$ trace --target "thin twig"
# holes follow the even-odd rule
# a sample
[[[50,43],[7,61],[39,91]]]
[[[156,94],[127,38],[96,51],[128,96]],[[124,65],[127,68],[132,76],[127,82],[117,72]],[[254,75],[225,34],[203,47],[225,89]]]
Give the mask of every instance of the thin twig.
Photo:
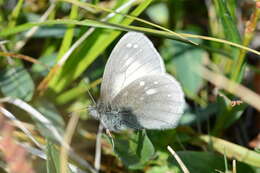
[[[100,169],[101,159],[101,139],[103,128],[102,122],[101,124],[100,122],[96,138],[96,142],[95,157],[94,166],[97,171],[101,170]]]
[[[189,171],[180,158],[174,150],[169,146],[167,146],[168,151],[172,154],[180,166],[183,172],[186,173],[191,173]]]
[[[7,56],[7,60],[8,64],[13,65],[14,64],[14,60],[9,56]],[[6,45],[0,44],[0,48],[4,51],[2,52],[7,52],[7,50],[5,46]]]
[[[13,53],[12,52],[8,52],[4,51],[5,52],[0,52],[0,56],[5,56],[9,58],[13,57],[14,58],[21,59],[32,63],[41,65],[47,69],[49,69],[49,67],[45,64],[40,61],[36,60],[36,59],[26,55]]]
[[[232,167],[232,173],[237,173],[236,166],[236,160],[234,160],[236,159],[232,160],[232,165],[233,169]]]
[[[14,48],[14,49],[17,53],[20,49],[24,48],[23,47],[27,42],[36,32],[39,28],[39,26],[34,26],[36,27],[31,28],[25,35],[24,39],[17,42]],[[39,20],[39,22],[44,22],[48,17],[53,10],[56,6],[56,3],[53,1],[51,1],[51,4],[44,14],[43,14]]]
[[[67,144],[69,147],[69,145],[71,142],[72,137],[75,131],[79,118],[79,116],[75,114],[70,118],[70,119],[64,135],[64,139],[63,142]],[[62,145],[61,147],[60,160],[61,164],[60,165],[60,172],[62,173],[66,173],[68,172],[67,168],[68,164],[68,152],[69,148],[65,147],[65,145]]]

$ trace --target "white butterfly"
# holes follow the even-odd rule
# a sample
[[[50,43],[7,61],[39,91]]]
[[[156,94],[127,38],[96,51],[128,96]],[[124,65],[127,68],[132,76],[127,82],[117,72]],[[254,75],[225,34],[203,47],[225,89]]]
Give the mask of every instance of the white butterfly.
[[[164,129],[173,128],[177,125],[178,121],[183,113],[185,103],[184,94],[179,83],[171,76],[166,73],[163,61],[159,54],[154,47],[152,43],[144,34],[135,32],[129,32],[122,37],[113,50],[106,65],[101,86],[101,95],[97,105],[90,109],[90,113],[94,118],[99,119],[105,128],[114,131],[123,130],[128,128],[139,129]]]

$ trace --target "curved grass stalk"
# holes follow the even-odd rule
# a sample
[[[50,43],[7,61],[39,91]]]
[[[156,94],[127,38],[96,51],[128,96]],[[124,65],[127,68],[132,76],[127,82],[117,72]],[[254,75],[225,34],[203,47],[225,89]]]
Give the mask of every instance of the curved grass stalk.
[[[98,21],[87,19],[82,21],[65,19],[58,19],[54,20],[50,20],[43,22],[32,22],[24,24],[23,24],[12,29],[8,28],[1,31],[0,33],[0,37],[8,36],[14,34],[24,31],[32,27],[37,26],[42,26],[58,24],[73,24],[83,26],[91,26],[95,27],[113,29],[127,31],[136,31],[143,32],[149,34],[158,35],[166,38],[178,40],[174,35],[168,32],[147,28],[134,26],[115,24],[106,22]],[[260,52],[245,46],[229,41],[222,39],[215,38],[207,36],[183,33],[178,33],[181,35],[191,38],[199,38],[199,39],[211,41],[225,44],[233,46],[253,53],[259,55],[260,55]],[[186,43],[188,43],[187,42],[183,40],[179,40]]]
[[[69,2],[73,4],[77,5],[85,9],[88,8],[93,8],[101,10],[112,13],[119,14],[126,17],[149,25],[157,28],[168,32],[179,38],[191,43],[191,44],[198,45],[198,44],[190,40],[189,40],[183,36],[171,30],[156,24],[139,18],[134,16],[129,15],[121,13],[118,12],[107,8],[101,7],[88,3],[84,3],[79,1],[71,0],[61,0],[59,1]]]

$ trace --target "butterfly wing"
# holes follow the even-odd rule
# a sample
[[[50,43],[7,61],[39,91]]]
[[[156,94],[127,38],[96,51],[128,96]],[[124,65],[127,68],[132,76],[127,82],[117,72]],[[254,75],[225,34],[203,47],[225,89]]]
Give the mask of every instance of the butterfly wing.
[[[101,95],[100,100],[105,104],[110,103],[113,98],[125,87],[135,80],[144,76],[148,74],[154,74],[165,73],[165,68],[162,59],[159,54],[154,47],[152,43],[144,34],[135,32],[129,32],[123,36],[117,44],[113,50],[106,65],[101,86]]]
[[[124,115],[122,114],[124,120],[123,125],[127,127],[132,128],[136,126],[137,128],[154,129],[164,129],[171,128],[175,127],[183,112],[185,103],[184,95],[179,83],[171,76],[167,74],[159,74],[157,75],[149,75],[138,79],[133,82],[121,91],[112,101],[112,105],[118,108],[130,111]],[[130,123],[133,123],[133,119],[136,120],[134,125]]]

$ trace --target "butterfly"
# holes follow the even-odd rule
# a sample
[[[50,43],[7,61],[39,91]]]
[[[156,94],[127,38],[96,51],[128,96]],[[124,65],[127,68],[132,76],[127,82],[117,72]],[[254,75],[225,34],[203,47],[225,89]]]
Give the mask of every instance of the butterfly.
[[[136,130],[145,129],[165,129],[174,128],[177,124],[184,110],[185,101],[183,91],[178,81],[170,75],[166,73],[164,62],[152,43],[144,34],[136,32],[128,32],[121,38],[114,48],[106,64],[101,85],[101,94],[97,104],[89,108],[89,113],[95,118],[101,121],[102,125],[107,129],[113,131],[119,131],[131,128]]]

